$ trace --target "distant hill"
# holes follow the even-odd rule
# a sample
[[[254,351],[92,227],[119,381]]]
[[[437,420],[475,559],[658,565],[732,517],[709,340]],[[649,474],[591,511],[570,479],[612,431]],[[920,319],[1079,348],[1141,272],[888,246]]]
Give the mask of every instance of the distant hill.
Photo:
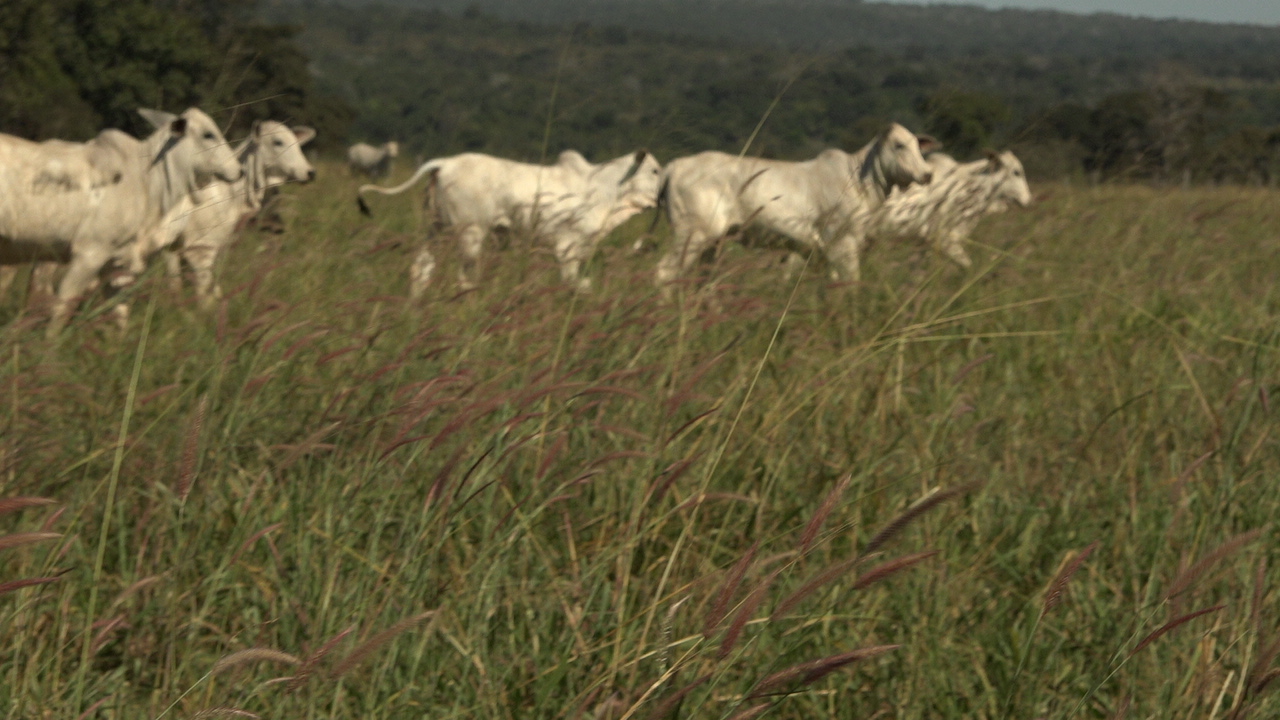
[[[354,1],[275,0],[264,7],[265,19],[302,26],[299,38],[319,87],[342,98],[358,112],[352,140],[398,139],[425,156],[475,150],[534,161],[570,146],[600,159],[645,146],[666,158],[706,149],[749,152],[781,158],[810,157],[824,147],[857,148],[889,119],[940,136],[955,153],[969,157],[985,146],[1014,146],[1037,176],[1085,171],[1117,176],[1192,177],[1272,182],[1280,173],[1280,32],[1269,28],[944,6],[923,7],[813,0],[787,4],[750,0],[611,0],[604,2],[481,0],[399,0],[397,5]]]
[[[1048,11],[1007,9],[995,10],[963,5],[908,5],[840,0],[392,0],[393,4],[416,9],[437,9],[459,14],[473,8],[501,18],[557,25],[580,22],[749,42],[764,42],[808,49],[835,49],[864,46],[934,55],[1005,54],[1011,53],[1082,57],[1117,57],[1194,61],[1200,71],[1216,75],[1276,77],[1280,72],[1280,28],[1140,18],[1104,13],[1085,15]],[[367,0],[341,0],[345,5],[367,4]]]

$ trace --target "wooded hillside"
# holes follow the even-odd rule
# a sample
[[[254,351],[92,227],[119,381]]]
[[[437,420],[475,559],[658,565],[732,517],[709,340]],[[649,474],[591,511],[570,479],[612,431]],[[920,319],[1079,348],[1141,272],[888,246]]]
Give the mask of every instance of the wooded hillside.
[[[825,2],[802,3],[784,23],[781,3],[645,1],[522,5],[492,2],[453,13],[461,3],[435,3],[450,10],[373,5],[276,1],[265,10],[272,22],[306,23],[301,38],[321,87],[343,98],[359,111],[352,139],[399,139],[417,152],[431,156],[475,149],[532,160],[571,146],[599,159],[646,146],[665,158],[709,148],[740,151],[755,132],[750,152],[777,157],[806,157],[827,146],[857,147],[890,118],[941,137],[952,151],[966,157],[989,145],[1012,146],[1038,177],[1084,172],[1105,176],[1272,183],[1280,174],[1280,55],[1274,53],[1280,29],[1049,13]],[[831,33],[861,18],[875,21],[835,49]],[[738,23],[759,29],[739,34],[757,41],[722,39]],[[918,39],[935,45],[906,43],[905,27],[922,28]],[[503,17],[497,13],[561,22],[545,24]],[[583,16],[612,20],[611,25],[569,20]],[[766,28],[788,42],[763,42]],[[815,34],[826,16],[834,18],[822,37]],[[629,27],[681,28],[679,33]]]

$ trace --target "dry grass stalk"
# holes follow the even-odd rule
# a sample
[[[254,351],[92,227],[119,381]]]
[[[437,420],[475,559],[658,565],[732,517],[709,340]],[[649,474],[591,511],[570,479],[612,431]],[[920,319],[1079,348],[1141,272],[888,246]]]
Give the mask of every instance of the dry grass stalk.
[[[1251,609],[1251,618],[1256,632],[1262,635],[1262,606],[1265,598],[1266,590],[1265,582],[1267,567],[1266,559],[1262,558],[1258,562],[1255,572],[1254,586]]]
[[[1085,561],[1096,549],[1100,545],[1099,541],[1095,541],[1077,553],[1075,557],[1065,564],[1050,584],[1046,593],[1042,609],[1041,618],[1045,616],[1061,603],[1065,595],[1069,582]]]
[[[648,720],[660,720],[668,716],[687,695],[695,689],[705,683],[711,678],[711,674],[705,674],[663,699],[648,716]]]
[[[1206,608],[1181,616],[1170,621],[1147,636],[1129,653],[1127,657],[1132,657],[1159,638],[1185,624],[1201,616],[1221,610],[1226,606],[1222,604]]]
[[[0,515],[11,513],[30,507],[51,505],[56,503],[55,499],[40,497],[12,497],[10,498],[0,498]]]
[[[650,493],[650,500],[656,502],[662,499],[675,481],[685,474],[695,462],[702,458],[703,453],[699,452],[691,457],[672,463],[656,478]]]
[[[801,552],[806,553],[810,550],[820,530],[839,501],[852,480],[852,473],[845,475],[828,494],[807,525],[801,537]]]
[[[206,417],[208,404],[208,394],[200,398],[189,422],[184,438],[180,459],[178,476],[175,488],[177,496],[185,502],[194,483],[199,451],[199,443]]]
[[[244,542],[231,558],[228,566],[234,565],[240,556],[257,541],[267,534],[283,527],[284,522],[278,522],[265,527],[258,531]]]
[[[747,570],[753,562],[760,544],[756,542],[748,550],[735,564],[726,576],[706,617],[703,630],[704,637],[709,638],[727,614],[729,603],[736,593]]]
[[[870,554],[884,545],[914,520],[942,503],[966,493],[976,485],[970,484],[946,490],[941,490],[917,502],[887,524],[869,540],[863,550],[863,554]]]
[[[86,720],[86,718],[92,717],[97,710],[108,701],[114,697],[114,695],[107,695],[89,706],[87,709],[78,716],[77,720]]]
[[[855,590],[862,589],[871,585],[900,571],[913,566],[940,553],[937,549],[905,556],[878,565],[859,577],[851,589]]]
[[[1258,695],[1262,694],[1268,685],[1280,675],[1280,669],[1274,669],[1269,671],[1258,679],[1252,689],[1254,694]]]
[[[774,571],[761,582],[744,601],[737,614],[726,631],[722,642],[717,654],[717,659],[723,659],[730,653],[737,642],[747,622],[752,618],[763,601],[768,590],[777,576],[778,571]]]
[[[290,681],[287,689],[292,691],[302,686],[314,672],[316,667],[341,641],[354,632],[356,627],[352,626],[342,631],[326,642],[319,648],[305,659],[298,671]]]
[[[1173,493],[1175,502],[1181,497],[1182,491],[1190,477],[1216,452],[1211,450],[1193,461],[1187,468],[1182,471],[1174,481],[1173,486]]]
[[[59,575],[52,577],[47,577],[24,579],[0,583],[0,596],[26,587],[43,585],[59,581],[61,578]]]
[[[1245,684],[1255,695],[1260,691],[1260,685],[1265,685],[1263,679],[1273,672],[1270,668],[1280,650],[1280,634],[1273,641],[1260,649],[1256,658],[1246,677]]]
[[[212,671],[215,674],[240,665],[259,662],[273,662],[293,665],[297,665],[302,662],[293,655],[277,650],[269,648],[248,648],[223,657],[216,662]]]
[[[1132,704],[1132,700],[1131,696],[1125,696],[1120,703],[1115,711],[1112,715],[1110,720],[1124,720],[1128,714]]]
[[[1238,550],[1245,545],[1257,539],[1265,532],[1266,528],[1261,528],[1240,534],[1228,540],[1198,561],[1188,567],[1177,575],[1162,599],[1168,600],[1177,596],[1188,590],[1217,563]]]
[[[816,660],[798,664],[767,676],[757,685],[747,697],[752,698],[772,694],[779,689],[797,682],[803,685],[808,685],[843,667],[855,662],[871,658],[902,647],[896,644],[890,645],[872,646],[830,656]]]
[[[772,703],[767,702],[760,703],[737,713],[730,717],[729,720],[752,720],[762,714],[772,706]]]
[[[43,532],[23,532],[0,536],[0,550],[5,550],[24,546],[62,537],[61,533]]]
[[[427,611],[405,619],[378,633],[356,648],[349,654],[336,663],[331,673],[334,678],[340,677],[348,672],[365,660],[377,650],[402,633],[434,615],[436,611]]]
[[[192,716],[192,720],[203,720],[204,718],[221,717],[238,717],[258,719],[260,716],[248,711],[236,708],[226,707],[216,707],[203,710]]]
[[[96,634],[91,643],[90,652],[94,656],[105,645],[115,631],[121,628],[128,629],[133,627],[126,622],[125,616],[119,615],[109,620],[104,622],[95,623],[95,627],[101,626],[101,630]]]
[[[845,574],[861,562],[862,558],[854,558],[836,564],[820,572],[793,593],[785,598],[775,609],[770,619],[775,620],[783,616],[810,595],[826,584]]]

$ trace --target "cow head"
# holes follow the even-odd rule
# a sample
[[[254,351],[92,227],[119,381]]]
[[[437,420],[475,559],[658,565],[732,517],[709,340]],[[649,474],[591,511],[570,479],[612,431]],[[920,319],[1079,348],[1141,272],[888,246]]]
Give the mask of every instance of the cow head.
[[[999,180],[993,200],[998,203],[1013,203],[1026,208],[1031,204],[1032,198],[1021,161],[1011,151],[999,152],[990,149],[987,153],[988,160],[984,172],[997,176]]]
[[[209,116],[194,106],[178,116],[165,112],[141,108],[138,112],[159,131],[170,134],[163,151],[165,162],[184,173],[191,173],[198,177],[215,177],[230,182],[238,180],[242,173],[241,165],[219,128]]]
[[[646,150],[642,149],[628,157],[620,158],[614,162],[626,162],[627,168],[619,182],[619,197],[637,212],[656,206],[662,179],[662,168],[654,156]]]
[[[261,169],[269,185],[275,185],[290,181],[306,183],[314,179],[315,171],[302,152],[301,147],[315,137],[315,131],[308,127],[291,128],[281,123],[269,120],[255,123],[252,130],[252,139],[256,146]]]
[[[892,187],[905,188],[912,184],[928,184],[933,178],[933,168],[924,158],[922,154],[940,149],[942,144],[928,135],[918,136],[899,124],[893,122],[881,131],[870,151],[873,156],[868,158],[875,167],[879,176],[886,184],[884,191],[889,192]]]

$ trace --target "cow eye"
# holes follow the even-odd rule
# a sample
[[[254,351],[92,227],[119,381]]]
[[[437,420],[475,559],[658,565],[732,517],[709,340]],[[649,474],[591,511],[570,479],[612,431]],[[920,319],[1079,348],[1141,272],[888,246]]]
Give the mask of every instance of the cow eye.
[[[203,135],[204,140],[214,140],[216,135],[211,131],[206,131]]]
[[[284,142],[281,139],[277,139],[273,141],[273,144],[278,147],[283,146]]]
[[[901,150],[905,149],[905,143],[901,142],[897,142],[895,147],[896,149]]]

